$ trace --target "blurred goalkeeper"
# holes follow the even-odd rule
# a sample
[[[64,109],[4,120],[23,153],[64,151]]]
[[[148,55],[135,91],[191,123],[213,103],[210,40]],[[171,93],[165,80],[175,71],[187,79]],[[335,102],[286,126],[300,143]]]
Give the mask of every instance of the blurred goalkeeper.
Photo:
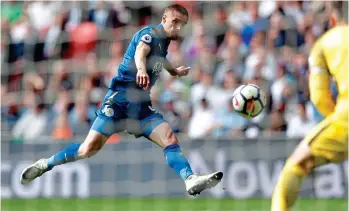
[[[208,188],[213,187],[219,183],[223,176],[223,172],[218,172],[201,176],[193,174],[190,166],[186,158],[182,153],[176,136],[171,129],[168,123],[164,121],[163,116],[151,107],[150,90],[158,78],[159,74],[164,67],[172,76],[186,76],[191,68],[182,66],[174,68],[166,58],[168,47],[171,41],[178,39],[182,30],[187,23],[189,17],[186,9],[179,5],[173,5],[166,8],[163,14],[161,23],[159,25],[146,27],[136,32],[129,44],[128,48],[120,65],[117,69],[117,74],[112,80],[109,86],[109,90],[105,97],[101,109],[97,111],[97,117],[92,126],[84,142],[72,144],[60,152],[47,159],[41,159],[32,165],[24,169],[20,179],[22,184],[26,184],[50,170],[55,166],[90,157],[99,151],[111,135],[126,130],[138,137],[143,136],[154,142],[163,148],[166,159],[168,164],[185,182],[187,192],[191,195],[195,195]],[[138,123],[139,129],[134,129]],[[126,119],[131,120],[128,125]]]
[[[309,79],[311,100],[317,108],[326,118],[311,130],[305,138],[299,145],[288,159],[275,187],[272,199],[272,211],[289,211],[297,198],[303,180],[308,175],[310,171],[319,166],[331,163],[341,162],[347,159],[348,153],[348,43],[347,10],[348,2],[342,2],[327,2],[331,12],[330,23],[333,27],[317,40],[313,47],[309,57],[310,73]],[[337,85],[338,95],[336,101],[332,98],[330,86],[333,79]]]

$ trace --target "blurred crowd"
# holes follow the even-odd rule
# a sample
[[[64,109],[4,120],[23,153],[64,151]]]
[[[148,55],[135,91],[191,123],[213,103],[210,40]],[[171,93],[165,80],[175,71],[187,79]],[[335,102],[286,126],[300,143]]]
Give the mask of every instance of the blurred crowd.
[[[194,139],[206,138],[257,137],[263,135],[285,134],[289,137],[303,137],[322,117],[309,100],[308,81],[308,55],[313,44],[329,27],[328,11],[322,2],[300,1],[270,1],[257,2],[178,2],[189,9],[190,21],[182,39],[171,42],[168,58],[175,66],[184,65],[192,67],[189,76],[180,78],[171,76],[163,70],[160,81],[153,87],[151,94],[154,108],[161,112],[176,133],[183,133]],[[67,2],[33,1],[27,2],[10,1],[1,3],[1,118],[2,131],[9,131],[16,140],[34,141],[40,136],[46,135],[58,140],[69,139],[77,135],[85,135],[93,122],[96,110],[101,104],[108,85],[123,57],[124,52],[133,33],[144,25],[159,24],[164,7],[177,1],[166,2],[74,1]],[[241,84],[252,83],[261,87],[268,94],[268,104],[262,114],[250,120],[241,117],[234,113],[231,102],[232,93]]]

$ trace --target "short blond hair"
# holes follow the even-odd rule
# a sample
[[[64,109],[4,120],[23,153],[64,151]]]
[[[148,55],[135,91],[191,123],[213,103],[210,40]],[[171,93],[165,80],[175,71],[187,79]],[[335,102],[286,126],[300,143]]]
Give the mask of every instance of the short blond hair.
[[[173,10],[178,12],[184,15],[188,18],[189,18],[189,16],[188,12],[186,8],[178,4],[174,4],[169,6],[165,9],[164,14],[167,12],[172,10],[173,12]]]

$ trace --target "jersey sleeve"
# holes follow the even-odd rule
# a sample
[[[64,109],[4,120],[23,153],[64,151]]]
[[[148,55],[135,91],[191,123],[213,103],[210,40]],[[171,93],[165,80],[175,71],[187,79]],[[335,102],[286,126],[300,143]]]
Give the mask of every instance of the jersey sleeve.
[[[309,67],[310,71],[309,76],[309,83],[310,97],[312,102],[319,112],[326,116],[330,115],[334,111],[335,103],[331,91],[332,76],[330,74],[326,62],[324,54],[324,50],[321,44],[321,39],[314,44],[309,57]]]
[[[323,50],[321,44],[321,39],[316,41],[311,50],[309,58],[309,65],[310,67],[314,67],[321,68],[324,72],[328,72],[328,70],[325,58],[323,52]]]
[[[152,34],[150,29],[144,29],[140,31],[137,37],[137,40],[136,41],[138,46],[139,42],[142,42],[150,46],[151,46],[154,38]]]

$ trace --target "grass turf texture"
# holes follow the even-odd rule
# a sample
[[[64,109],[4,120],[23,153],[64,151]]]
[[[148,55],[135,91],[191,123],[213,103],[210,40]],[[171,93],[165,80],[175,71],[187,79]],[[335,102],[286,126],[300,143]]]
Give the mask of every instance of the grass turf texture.
[[[4,211],[110,211],[162,211],[270,211],[270,200],[266,199],[253,199],[245,200],[223,199],[199,198],[194,199],[164,198],[145,198],[141,199],[129,198],[92,198],[88,199],[5,199],[1,200],[1,210]],[[303,199],[298,201],[296,205],[292,211],[348,211],[347,199],[319,200],[321,199]]]

